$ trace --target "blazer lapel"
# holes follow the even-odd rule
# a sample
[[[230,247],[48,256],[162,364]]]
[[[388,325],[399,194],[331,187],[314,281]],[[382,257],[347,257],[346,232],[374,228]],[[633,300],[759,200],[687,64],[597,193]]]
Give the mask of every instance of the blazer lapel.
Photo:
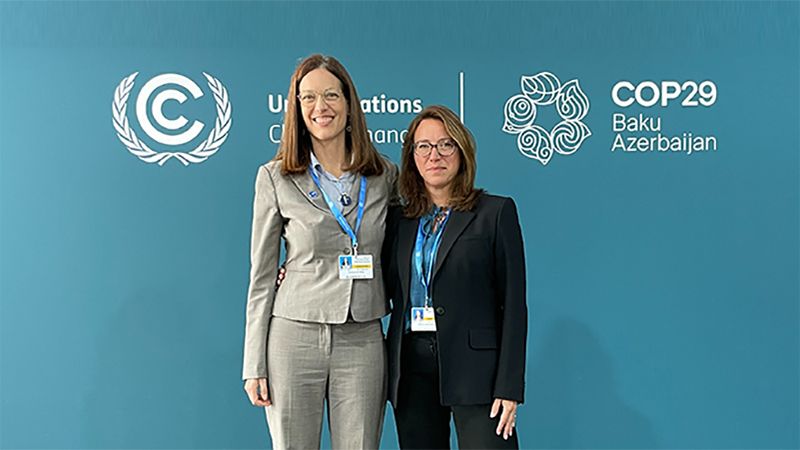
[[[316,185],[307,171],[299,174],[292,174],[290,177],[292,181],[306,199],[314,206],[323,211],[330,213],[327,204],[326,204],[321,191]]]
[[[416,234],[419,222],[419,219],[412,219],[402,218],[398,226],[398,239],[397,258],[398,272],[400,279],[402,290],[402,303],[403,307],[402,311],[404,311],[410,294],[410,274],[413,249],[416,239]]]
[[[457,211],[451,211],[450,216],[446,224],[438,251],[436,257],[435,265],[431,280],[434,280],[436,276],[454,243],[464,230],[475,217],[475,213],[470,211],[463,212]]]

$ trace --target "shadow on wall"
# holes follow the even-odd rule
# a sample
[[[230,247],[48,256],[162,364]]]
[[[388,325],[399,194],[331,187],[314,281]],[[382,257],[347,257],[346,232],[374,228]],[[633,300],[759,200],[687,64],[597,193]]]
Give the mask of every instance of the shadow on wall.
[[[560,319],[548,330],[539,354],[535,355],[527,377],[527,404],[521,412],[528,426],[521,432],[525,447],[544,448],[658,448],[656,437],[649,422],[644,416],[627,405],[617,392],[611,359],[587,326],[571,319]]]

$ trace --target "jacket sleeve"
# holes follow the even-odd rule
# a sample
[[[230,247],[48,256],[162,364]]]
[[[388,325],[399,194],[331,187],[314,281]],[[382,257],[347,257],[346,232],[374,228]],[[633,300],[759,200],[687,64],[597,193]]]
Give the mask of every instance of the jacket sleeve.
[[[399,205],[390,205],[387,210],[385,232],[381,257],[381,261],[386,298],[391,302],[392,308],[395,301],[394,296],[396,292],[397,284],[395,273],[396,268],[395,266],[396,262],[397,230],[400,218],[402,217],[402,207]]]
[[[494,398],[499,398],[523,402],[525,377],[527,332],[526,277],[523,240],[515,203],[510,198],[505,200],[498,216],[495,241],[495,278],[497,282],[497,294],[502,321],[498,367],[494,389]]]
[[[275,293],[275,285],[283,222],[279,209],[273,180],[266,166],[261,166],[256,177],[251,242],[251,265],[249,286],[247,300],[243,368],[242,379],[261,378],[267,377],[267,340]]]

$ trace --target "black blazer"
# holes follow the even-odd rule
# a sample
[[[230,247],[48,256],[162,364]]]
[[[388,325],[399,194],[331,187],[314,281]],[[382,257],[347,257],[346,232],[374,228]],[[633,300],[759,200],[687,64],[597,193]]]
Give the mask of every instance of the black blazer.
[[[436,316],[440,379],[441,405],[490,404],[495,397],[523,402],[527,330],[526,281],[523,242],[515,204],[510,198],[482,194],[474,210],[466,212],[453,211],[448,220],[436,258],[432,279],[432,301]],[[390,211],[383,257],[386,285],[392,304],[392,312],[387,339],[389,359],[389,400],[396,406],[401,372],[400,357],[406,309],[409,299],[413,252],[419,219],[406,219],[398,208]]]

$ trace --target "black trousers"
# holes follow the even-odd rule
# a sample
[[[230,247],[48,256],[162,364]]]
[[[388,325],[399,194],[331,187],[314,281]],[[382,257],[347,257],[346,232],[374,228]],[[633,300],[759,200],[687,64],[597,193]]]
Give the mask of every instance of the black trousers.
[[[506,440],[496,434],[496,429],[499,422],[500,413],[493,419],[489,418],[491,404],[454,406],[443,406],[440,402],[438,361],[437,355],[435,333],[411,333],[404,336],[401,353],[401,371],[397,404],[394,410],[400,449],[450,449],[450,424],[451,414],[454,420],[459,449],[519,449],[516,431]]]

